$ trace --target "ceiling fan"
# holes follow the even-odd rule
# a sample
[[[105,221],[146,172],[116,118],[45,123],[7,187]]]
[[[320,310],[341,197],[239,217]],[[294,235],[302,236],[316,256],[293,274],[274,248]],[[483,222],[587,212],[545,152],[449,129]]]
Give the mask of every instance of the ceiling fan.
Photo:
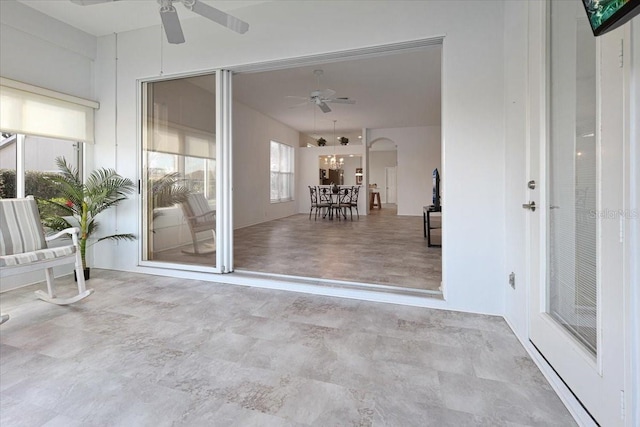
[[[317,106],[324,114],[332,111],[330,107],[326,104],[331,103],[350,104],[354,104],[357,102],[346,97],[335,97],[336,93],[334,90],[328,89],[321,90],[317,89],[312,91],[308,97],[294,96],[287,96],[287,98],[293,98],[304,99],[305,101],[299,104],[289,107],[292,108],[301,107],[310,104]],[[317,78],[317,86],[319,89],[320,83],[320,78],[323,74],[323,70],[318,69],[313,71],[314,74]]]
[[[185,40],[177,12],[172,3],[180,2],[189,10],[241,34],[246,33],[249,28],[249,24],[237,18],[197,0],[156,0],[160,5],[159,11],[166,36],[169,43],[174,44],[184,43]],[[69,0],[74,3],[83,6],[119,1],[120,0]]]

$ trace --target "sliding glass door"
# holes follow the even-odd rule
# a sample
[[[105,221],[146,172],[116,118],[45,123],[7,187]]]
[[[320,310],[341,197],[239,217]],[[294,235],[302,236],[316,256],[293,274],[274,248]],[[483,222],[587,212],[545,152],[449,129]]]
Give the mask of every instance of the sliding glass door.
[[[189,269],[216,270],[217,232],[217,169],[216,146],[216,74],[205,75],[142,83],[142,160],[143,228],[142,261],[187,265]]]

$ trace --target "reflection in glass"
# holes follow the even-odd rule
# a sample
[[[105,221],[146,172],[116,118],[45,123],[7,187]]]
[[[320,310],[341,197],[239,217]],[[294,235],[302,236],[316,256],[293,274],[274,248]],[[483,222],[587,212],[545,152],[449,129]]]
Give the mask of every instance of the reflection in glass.
[[[216,165],[215,120],[215,74],[147,83],[144,87],[145,98],[143,140],[144,175],[145,224],[143,259],[183,264],[215,266]]]

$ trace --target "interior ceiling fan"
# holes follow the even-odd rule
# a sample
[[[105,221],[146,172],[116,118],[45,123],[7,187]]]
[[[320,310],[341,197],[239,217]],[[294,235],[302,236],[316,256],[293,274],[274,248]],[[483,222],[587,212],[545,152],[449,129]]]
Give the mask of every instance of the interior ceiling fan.
[[[317,85],[318,89],[312,91],[308,97],[294,96],[287,96],[287,98],[291,98],[304,99],[305,101],[299,104],[289,107],[292,108],[301,107],[310,104],[317,106],[324,114],[332,111],[330,107],[327,105],[328,103],[351,104],[355,104],[356,100],[352,100],[347,97],[335,97],[336,93],[334,90],[328,89],[320,90],[320,78],[323,74],[323,70],[318,69],[313,71],[313,72],[317,79]]]
[[[160,5],[159,11],[166,36],[169,43],[174,44],[184,43],[185,39],[183,33],[176,9],[172,4],[176,2],[182,3],[187,9],[193,12],[241,34],[246,33],[249,28],[249,24],[237,18],[197,0],[156,0]],[[118,0],[69,0],[73,3],[84,6],[113,2]]]

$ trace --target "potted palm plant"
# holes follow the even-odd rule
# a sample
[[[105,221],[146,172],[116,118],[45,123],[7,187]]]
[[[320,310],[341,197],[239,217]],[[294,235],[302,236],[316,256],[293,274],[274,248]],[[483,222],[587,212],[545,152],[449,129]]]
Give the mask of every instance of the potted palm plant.
[[[86,250],[90,237],[100,228],[96,218],[99,213],[126,200],[128,194],[133,193],[135,186],[131,180],[121,176],[113,169],[102,168],[94,171],[88,176],[84,184],[80,178],[78,170],[67,163],[64,157],[58,157],[55,161],[61,173],[48,178],[59,192],[59,197],[41,201],[46,205],[54,207],[57,213],[43,217],[43,224],[52,231],[59,231],[71,227],[80,227],[79,244],[85,279],[89,279],[90,272],[86,262]],[[97,238],[93,243],[105,240],[135,240],[135,235],[128,233],[123,234],[115,234]]]

